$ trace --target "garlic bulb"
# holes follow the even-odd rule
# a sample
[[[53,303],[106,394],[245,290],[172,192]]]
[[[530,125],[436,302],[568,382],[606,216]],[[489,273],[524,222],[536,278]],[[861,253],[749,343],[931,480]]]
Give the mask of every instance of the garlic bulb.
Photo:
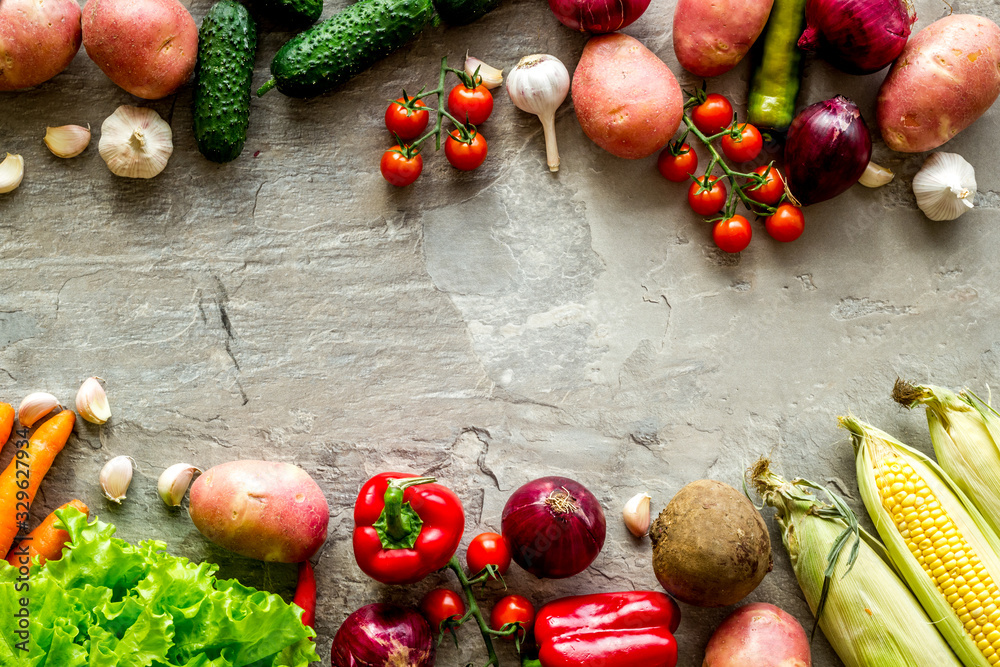
[[[51,394],[46,392],[34,392],[25,397],[20,404],[18,411],[18,420],[21,425],[30,428],[43,417],[51,412],[60,405],[57,398]]]
[[[560,163],[555,132],[554,118],[555,112],[566,98],[570,88],[570,76],[564,64],[556,57],[545,54],[536,54],[523,57],[508,75],[506,87],[510,98],[514,105],[524,111],[538,115],[542,123],[545,138],[547,162],[551,172],[558,171]]]
[[[136,464],[132,458],[127,456],[116,456],[106,463],[101,472],[99,480],[104,494],[109,500],[120,504],[125,497],[133,476],[133,468]]]
[[[91,139],[91,130],[78,125],[65,125],[57,127],[47,127],[44,142],[51,152],[58,157],[65,158],[75,157],[83,152],[89,144]]]
[[[110,419],[111,414],[105,390],[98,378],[92,377],[84,381],[76,396],[76,408],[81,417],[87,421],[96,424],[103,424]]]
[[[6,157],[0,164],[0,194],[10,192],[17,188],[22,182],[24,170],[24,161],[22,156],[7,153]]]
[[[171,129],[169,124],[161,118],[156,110],[122,105],[102,123],[99,145],[100,154],[114,175],[132,178],[152,178],[164,169],[173,150]]]
[[[974,168],[962,157],[953,153],[938,152],[930,155],[919,172],[914,176],[912,187],[918,206],[929,219],[937,221],[953,220],[972,208],[977,189]]]
[[[644,537],[648,532],[651,524],[650,505],[651,497],[645,493],[639,493],[628,501],[625,506],[623,512],[623,518],[626,526],[631,533],[637,537]]]
[[[863,173],[858,182],[865,187],[872,188],[882,187],[892,181],[894,177],[894,173],[889,169],[881,166],[873,162],[869,162],[864,173]]]
[[[192,464],[178,463],[169,467],[160,475],[157,486],[158,494],[168,507],[179,507],[190,484],[194,474],[204,472]]]
[[[502,70],[493,67],[476,58],[467,55],[464,66],[465,73],[471,77],[475,77],[478,69],[478,76],[482,85],[488,89],[493,89],[500,86],[503,82]]]

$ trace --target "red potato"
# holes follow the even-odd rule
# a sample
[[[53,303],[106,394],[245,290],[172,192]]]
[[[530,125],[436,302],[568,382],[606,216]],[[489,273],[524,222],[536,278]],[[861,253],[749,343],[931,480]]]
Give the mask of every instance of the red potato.
[[[81,12],[76,0],[47,0],[43,3],[37,0],[1,0],[0,5],[0,91],[20,90],[38,85],[52,78],[67,68],[79,49],[81,42]]]
[[[673,40],[675,53],[681,66],[697,76],[706,77],[718,76],[734,68],[746,55],[765,27],[773,4],[773,0],[685,0],[678,0],[675,10],[673,24]]]
[[[196,63],[198,40],[198,29],[188,10],[176,0],[88,0],[82,12],[83,43],[88,55],[112,81],[130,93],[144,99],[159,99],[171,94],[190,79]]]
[[[321,489],[304,470],[292,464],[250,460],[243,460],[218,465],[206,471],[191,485],[189,513],[196,527],[209,540],[238,554],[270,562],[301,562],[313,556],[326,540],[329,517],[329,507]]]
[[[637,40],[620,32],[594,36],[586,44],[572,79],[572,98],[578,120],[585,134],[599,146],[616,156],[629,159],[644,158],[660,150],[676,132],[682,119],[683,105],[680,87],[667,65]]]
[[[911,37],[880,88],[877,105],[877,121],[885,143],[894,150],[904,152],[920,152],[933,149],[948,141],[975,121],[990,107],[1000,94],[1000,27],[988,19],[978,16],[954,14],[934,22]]]
[[[765,603],[752,603],[736,610],[721,623],[711,637],[707,646],[702,667],[812,667],[809,641],[802,627],[794,617],[776,606]]]

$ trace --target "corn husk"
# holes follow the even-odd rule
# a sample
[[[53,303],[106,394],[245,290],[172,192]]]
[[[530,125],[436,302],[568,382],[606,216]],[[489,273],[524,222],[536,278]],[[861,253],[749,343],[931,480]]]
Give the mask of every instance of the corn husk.
[[[857,517],[839,496],[811,482],[799,479],[788,482],[772,472],[768,460],[762,459],[751,468],[751,480],[766,504],[777,509],[776,517],[796,577],[809,607],[830,644],[847,667],[959,667],[961,663],[935,628],[915,597],[899,576],[881,543],[858,526]],[[830,504],[820,501],[813,493],[821,489],[831,500]]]
[[[853,417],[840,417],[840,425],[850,431],[855,451],[859,490],[864,503],[892,561],[942,635],[966,667],[989,667],[989,663],[965,629],[958,616],[907,545],[906,541],[879,496],[874,468],[882,461],[899,459],[899,465],[909,465],[924,482],[975,554],[979,557],[993,581],[1000,582],[1000,541],[989,524],[964,493],[939,466],[926,456],[900,442],[884,432]]]

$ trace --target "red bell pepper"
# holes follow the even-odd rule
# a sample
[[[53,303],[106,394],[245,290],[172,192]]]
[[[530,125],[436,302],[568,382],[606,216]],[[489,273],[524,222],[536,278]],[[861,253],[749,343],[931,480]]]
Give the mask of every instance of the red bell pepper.
[[[465,521],[463,506],[456,494],[433,479],[402,473],[382,473],[367,481],[359,492],[354,512],[355,525],[353,543],[356,561],[367,575],[382,583],[401,585],[416,583],[429,574],[448,565],[462,538]]]

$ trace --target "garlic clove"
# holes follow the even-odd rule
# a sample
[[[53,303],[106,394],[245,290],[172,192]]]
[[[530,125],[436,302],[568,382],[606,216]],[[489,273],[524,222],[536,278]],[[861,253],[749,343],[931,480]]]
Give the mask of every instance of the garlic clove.
[[[98,378],[90,377],[82,384],[77,393],[75,402],[77,411],[84,420],[95,424],[104,424],[110,419],[111,414],[105,390]]]
[[[24,170],[23,156],[7,153],[6,157],[0,164],[0,194],[10,192],[16,189],[22,182]]]
[[[51,394],[46,392],[34,392],[25,397],[20,404],[18,411],[18,420],[21,425],[30,428],[42,418],[50,413],[59,406],[59,402],[57,398]]]
[[[930,155],[919,172],[914,176],[912,187],[918,206],[930,220],[943,221],[956,219],[974,206],[974,200],[977,190],[974,168],[962,157],[953,153],[938,152]]]
[[[523,111],[537,115],[542,123],[545,140],[547,164],[551,173],[559,170],[560,162],[555,131],[555,112],[567,97],[570,89],[570,76],[564,64],[554,56],[546,54],[533,54],[522,58],[508,75],[506,89],[513,104]]]
[[[154,109],[122,105],[102,123],[99,152],[114,175],[131,178],[151,178],[161,173],[173,151],[171,127]]]
[[[158,494],[168,507],[179,507],[195,473],[201,474],[203,471],[195,466],[184,463],[178,463],[167,468],[159,477],[157,486]]]
[[[105,497],[112,501],[120,504],[125,497],[133,476],[133,469],[136,465],[135,460],[128,456],[117,456],[107,462],[100,473],[100,483]]]
[[[869,162],[864,173],[863,173],[858,182],[862,185],[869,188],[877,188],[885,185],[892,181],[894,177],[894,173],[889,169],[881,166],[873,162]]]
[[[495,68],[476,58],[467,55],[464,66],[465,73],[471,77],[479,76],[482,85],[488,89],[493,89],[499,87],[503,82],[503,70]],[[478,75],[476,73],[478,69]]]
[[[44,142],[51,152],[58,157],[69,158],[77,156],[83,152],[89,144],[91,139],[91,130],[78,125],[65,125],[57,127],[47,127]]]
[[[626,526],[631,533],[637,537],[643,537],[648,533],[651,522],[650,505],[651,497],[646,493],[639,493],[628,501],[623,510],[623,518]]]

